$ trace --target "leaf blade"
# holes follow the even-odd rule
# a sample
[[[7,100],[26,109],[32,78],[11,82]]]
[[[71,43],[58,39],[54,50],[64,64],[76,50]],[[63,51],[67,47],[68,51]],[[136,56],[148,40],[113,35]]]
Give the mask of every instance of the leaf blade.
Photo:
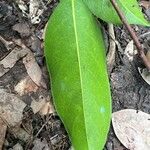
[[[121,22],[117,14],[110,1],[111,0],[94,0],[96,1],[88,0],[83,0],[87,6],[88,6],[92,13],[101,19],[107,22],[113,23],[116,24],[121,24]],[[123,11],[126,18],[130,24],[137,24],[141,25],[150,26],[150,24],[144,17],[138,5],[137,0],[125,0],[127,1],[121,0],[116,0],[117,3],[121,10]]]
[[[76,150],[92,150],[94,147],[94,150],[98,150],[104,146],[106,139],[109,127],[110,122],[111,106],[111,101],[109,85],[105,60],[105,50],[104,45],[99,27],[95,19],[89,11],[81,1],[68,0],[64,1],[61,1],[59,5],[56,9],[50,21],[46,32],[45,45],[45,54],[47,61],[50,74],[51,72],[52,88],[54,101],[57,111],[62,119],[69,134],[72,142]],[[97,137],[95,140],[94,136]]]

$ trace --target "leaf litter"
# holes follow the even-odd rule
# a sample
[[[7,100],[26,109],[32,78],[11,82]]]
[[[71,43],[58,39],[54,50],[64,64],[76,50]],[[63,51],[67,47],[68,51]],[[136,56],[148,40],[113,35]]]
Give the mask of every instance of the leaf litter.
[[[149,150],[150,148],[150,115],[145,113],[144,112],[131,109],[126,109],[116,112],[114,112],[112,116],[112,122],[114,130],[116,135],[124,146],[128,149],[133,150]]]
[[[0,116],[9,123],[10,126],[15,126],[19,124],[21,124],[21,122],[23,115],[22,113],[24,108],[25,108],[26,104],[22,101],[15,95],[7,92],[3,89],[0,89],[0,104],[1,102],[0,109]]]
[[[26,149],[36,146],[33,144],[41,144],[34,140],[33,141],[30,139],[38,139],[45,138],[45,142],[47,143],[47,147],[51,143],[53,149],[57,149],[63,147],[69,147],[70,144],[67,136],[63,126],[58,117],[56,113],[50,98],[49,90],[47,86],[49,81],[46,75],[46,68],[41,62],[39,65],[38,58],[41,54],[43,58],[42,45],[42,35],[44,26],[37,29],[36,30],[36,26],[31,26],[31,24],[39,24],[42,20],[43,13],[47,8],[47,4],[52,10],[52,6],[56,3],[56,1],[49,5],[50,1],[38,1],[38,5],[35,5],[37,2],[31,0],[28,4],[23,0],[18,0],[13,3],[8,4],[10,10],[14,10],[14,12],[19,8],[16,7],[16,3],[23,13],[20,13],[18,10],[14,17],[18,17],[16,15],[20,15],[17,21],[10,25],[8,21],[7,25],[10,26],[10,31],[11,32],[7,33],[5,28],[0,24],[0,30],[3,29],[3,33],[0,37],[1,44],[4,44],[4,53],[0,59],[0,98],[1,96],[0,104],[0,115],[3,121],[0,121],[0,142],[0,149],[17,149]],[[23,17],[28,18],[30,22],[23,19]],[[6,0],[1,3],[7,4]],[[35,4],[31,4],[32,1]],[[46,12],[48,16],[49,12]],[[14,141],[18,141],[17,143]],[[28,141],[32,141],[31,143]],[[1,15],[1,9],[0,12]]]
[[[46,121],[45,116],[46,116],[50,113],[51,114],[49,115],[54,114],[55,110],[53,110],[51,102],[46,102],[43,106],[39,111],[41,111],[35,114],[34,113],[32,109],[32,113],[27,111],[27,107],[24,108],[22,117],[21,118],[21,126],[23,126],[23,128],[17,127],[17,131],[15,131],[15,133],[19,139],[24,142],[29,139],[34,135],[42,128],[42,123],[43,125]],[[33,80],[35,80],[34,75],[32,79],[28,73],[27,73],[20,79],[16,81],[13,88],[8,86],[6,87],[8,87],[7,91],[8,95],[13,93],[13,96],[16,96],[21,102],[27,94],[28,95],[33,96],[32,94],[36,95],[38,91],[39,94],[39,88],[41,88],[41,84],[39,84],[39,79],[37,83]],[[49,121],[44,128],[43,128],[38,137],[37,143],[40,144],[39,140],[40,141],[43,142],[43,141],[39,139],[46,136],[42,136],[45,134],[48,138],[52,139],[49,142],[47,138],[46,140],[48,143],[52,143],[54,149],[59,149],[58,147],[63,144],[57,144],[59,138],[57,137],[61,137],[60,139],[64,139],[61,136],[62,135],[66,139],[66,135],[63,131],[61,123],[57,116],[53,115]],[[43,21],[42,19],[43,15],[38,15],[43,11],[44,13],[44,10],[40,10],[41,8],[43,9],[45,8],[38,4],[37,6],[40,7],[39,12],[33,14],[29,10],[29,9],[28,5],[32,5],[30,0],[27,6],[26,0],[19,0],[17,1],[16,1],[24,17],[29,18],[31,21],[31,15],[36,16],[34,21],[33,19],[32,24],[38,24],[42,22]],[[4,76],[6,79],[8,75],[16,68],[17,64],[24,59],[26,55],[22,56],[18,60],[15,55],[14,55],[16,60],[11,62],[9,67],[8,68],[2,68],[7,70],[2,74],[2,80]],[[116,68],[116,63],[120,68],[120,63],[116,62],[118,61],[118,56],[121,57],[122,53],[122,48],[124,48],[121,43],[121,47],[119,44],[119,51],[116,55],[114,68],[111,75],[112,75],[115,83],[118,79],[115,75],[116,72],[119,72],[119,68],[117,71]],[[21,20],[18,26],[17,22],[13,25],[13,30],[16,32],[20,34],[21,38],[29,36],[29,32],[23,33],[20,29],[19,25],[23,22]],[[6,134],[6,130],[4,128],[3,132],[7,135],[4,137],[7,139],[3,139],[5,149],[7,147],[8,149],[7,143],[12,143],[9,141],[9,137],[10,138],[8,133]],[[129,107],[135,107],[134,104],[127,104],[126,102],[122,103],[116,99],[116,103],[123,105],[118,108]],[[6,41],[5,45],[10,52],[7,56],[13,51],[11,48],[13,40],[9,42],[10,38],[8,41]],[[149,109],[149,105],[147,101],[147,94],[145,98],[146,103],[143,105],[148,107],[143,111],[148,111]],[[116,142],[114,142],[114,145],[112,144],[116,148],[118,144],[119,149],[124,149],[124,146],[123,148]],[[22,44],[17,46],[18,49],[26,48]],[[36,10],[34,11],[35,13],[37,8],[34,8],[35,4],[32,4],[33,5],[29,7]],[[40,34],[43,33],[43,29],[37,30],[39,29],[36,29]],[[19,146],[13,145],[11,148],[19,147],[23,147],[18,144]],[[37,102],[38,97],[37,99],[33,97],[33,102]],[[113,136],[113,140],[108,141],[108,142],[115,141],[115,136]],[[115,99],[116,95],[121,98],[121,96],[113,93]],[[10,126],[6,121],[5,126],[9,127]],[[64,140],[64,144],[69,141],[68,139]],[[116,39],[116,45],[120,39]],[[122,82],[122,78],[118,78],[120,82]],[[137,96],[135,92],[133,98]],[[44,99],[46,98],[47,100],[47,95],[45,96],[44,94]],[[3,26],[2,27],[0,23],[0,31]],[[125,37],[126,39],[130,39],[126,36]],[[3,62],[5,66],[5,64],[3,60],[2,67],[3,67]],[[134,135],[135,132],[130,132]],[[24,134],[26,138],[21,137],[23,136]],[[117,106],[115,105],[115,109],[117,109]],[[27,48],[31,47],[32,45],[31,46],[27,46]],[[112,85],[117,87],[117,83],[116,85]],[[125,94],[125,100],[127,96]],[[31,125],[33,121],[34,125]],[[67,149],[65,148],[61,148],[65,150]],[[112,150],[110,147],[108,150]],[[123,34],[119,37],[124,36]],[[10,140],[15,139],[14,137]],[[32,135],[33,131],[35,133]],[[117,34],[116,31],[115,29],[115,33]],[[16,80],[14,79],[12,78],[12,80]],[[4,3],[6,3],[5,0]],[[34,111],[37,112],[37,110]],[[12,6],[11,7],[14,9]],[[5,56],[4,59],[6,58]],[[21,73],[20,76],[22,75]],[[25,105],[26,107],[26,102]],[[40,113],[41,115],[38,114]],[[25,124],[26,121],[26,126]],[[28,131],[29,133],[26,132]],[[59,133],[61,132],[62,134]]]
[[[115,64],[116,62],[116,64],[111,74],[111,83],[113,91],[112,90],[113,102],[113,111],[116,112],[116,117],[115,124],[113,124],[111,129],[110,131],[109,138],[106,145],[106,149],[110,150],[114,150],[135,149],[150,149],[149,146],[145,145],[145,141],[149,141],[149,132],[145,133],[145,137],[142,136],[140,132],[141,132],[142,128],[142,126],[145,126],[145,130],[149,130],[149,120],[148,122],[144,124],[144,117],[136,123],[141,127],[140,131],[136,126],[132,128],[130,128],[129,124],[132,123],[131,119],[127,119],[133,117],[133,121],[135,116],[136,119],[136,113],[132,113],[126,112],[126,122],[128,122],[124,125],[122,121],[123,119],[124,114],[120,112],[120,110],[117,115],[117,110],[130,109],[134,109],[134,112],[139,112],[136,110],[142,110],[145,115],[149,115],[150,107],[150,101],[149,103],[150,95],[150,86],[143,80],[141,76],[143,69],[143,65],[140,61],[137,55],[136,56],[137,53],[131,38],[129,37],[128,33],[124,27],[122,26],[120,27],[115,27],[115,32],[116,40],[120,43],[121,49],[122,50],[117,51],[116,56]],[[134,26],[135,30],[139,36],[144,48],[145,49],[149,50],[150,48],[149,41],[150,43],[149,36],[149,28],[146,28],[138,26]],[[141,74],[138,72],[138,68],[142,69]],[[118,130],[116,131],[117,138],[115,138],[115,137],[114,130]],[[147,69],[145,75],[149,75]],[[133,138],[135,138],[135,142],[132,142]],[[129,147],[124,148],[128,144]],[[119,112],[122,114],[123,115],[119,115]],[[120,120],[119,121],[119,116],[120,116]],[[125,140],[128,138],[128,141]],[[124,127],[127,126],[127,128]],[[113,118],[114,120],[114,115]]]
[[[133,61],[135,56],[137,55],[137,51],[134,47],[134,44],[132,39],[127,45],[124,51],[124,57],[127,57],[130,62],[132,62]],[[147,69],[142,67],[138,67],[138,70],[140,74],[144,81],[150,85],[150,73]],[[150,54],[149,49],[146,55],[146,56],[150,62]]]

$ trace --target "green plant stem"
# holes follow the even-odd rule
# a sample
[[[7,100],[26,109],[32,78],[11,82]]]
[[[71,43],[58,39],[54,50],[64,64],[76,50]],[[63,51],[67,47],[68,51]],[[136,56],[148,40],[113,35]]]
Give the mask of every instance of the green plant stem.
[[[141,43],[140,43],[136,34],[132,28],[127,21],[125,16],[118,6],[115,0],[110,0],[117,13],[121,20],[123,24],[124,24],[128,31],[136,46],[138,51],[138,53],[144,64],[149,71],[150,71],[150,62],[146,56],[144,52],[144,49],[142,47]]]

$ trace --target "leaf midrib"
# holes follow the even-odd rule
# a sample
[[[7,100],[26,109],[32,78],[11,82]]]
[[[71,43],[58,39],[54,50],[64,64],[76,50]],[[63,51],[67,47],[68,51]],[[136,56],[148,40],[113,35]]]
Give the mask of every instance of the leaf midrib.
[[[75,35],[75,39],[76,45],[77,55],[79,67],[79,73],[80,79],[81,93],[81,98],[83,103],[84,103],[83,100],[83,87],[82,89],[83,85],[82,73],[81,68],[80,56],[79,47],[79,42],[77,30],[76,16],[75,13],[75,0],[72,0],[72,10],[73,24],[74,31]],[[84,108],[83,108],[84,122],[85,124],[85,119]],[[87,136],[86,137],[87,145],[89,148],[88,143]],[[85,132],[87,133],[86,129],[86,125],[85,128]],[[84,104],[82,104],[82,107],[84,107]]]

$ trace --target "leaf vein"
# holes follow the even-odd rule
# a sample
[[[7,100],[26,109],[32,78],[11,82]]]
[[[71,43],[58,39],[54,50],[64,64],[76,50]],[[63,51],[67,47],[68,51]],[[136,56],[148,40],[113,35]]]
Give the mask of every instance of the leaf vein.
[[[75,36],[76,47],[77,49],[77,54],[79,66],[79,74],[80,78],[81,90],[81,95],[82,101],[83,99],[83,85],[82,72],[81,68],[80,55],[80,51],[79,53],[80,49],[79,46],[79,42],[77,30],[76,16],[75,13],[75,0],[72,0],[72,10],[73,24]],[[83,108],[84,122],[85,120],[84,108]],[[86,135],[87,144],[88,146],[88,142],[87,137]],[[85,131],[87,134],[86,128],[85,126]],[[84,107],[84,103],[83,105],[82,103],[82,107]],[[81,102],[85,103],[83,101]]]

